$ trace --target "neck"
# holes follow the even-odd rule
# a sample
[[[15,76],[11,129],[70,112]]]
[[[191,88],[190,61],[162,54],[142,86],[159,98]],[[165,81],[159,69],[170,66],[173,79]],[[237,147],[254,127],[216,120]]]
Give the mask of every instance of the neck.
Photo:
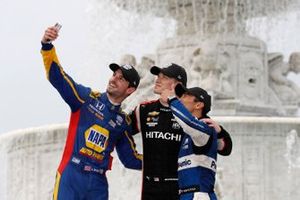
[[[108,99],[110,102],[111,103],[116,106],[120,105],[123,101],[125,99],[123,98],[116,98],[112,96],[108,93],[107,94]]]
[[[164,106],[166,107],[170,107],[169,106],[168,102],[165,101],[161,98],[159,98],[160,103]]]
[[[202,114],[200,113],[203,111],[198,112],[200,111],[194,110],[191,114],[198,119],[201,119],[202,118]]]

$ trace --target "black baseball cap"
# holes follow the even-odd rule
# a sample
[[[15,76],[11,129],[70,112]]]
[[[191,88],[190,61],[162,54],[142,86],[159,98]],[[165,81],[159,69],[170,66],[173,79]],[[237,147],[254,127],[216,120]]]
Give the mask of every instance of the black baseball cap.
[[[185,86],[186,86],[187,82],[187,75],[185,69],[183,67],[173,63],[172,64],[164,68],[160,68],[156,66],[153,66],[150,70],[151,73],[155,75],[159,75],[157,74],[161,73],[171,78],[173,78],[179,81]]]
[[[186,88],[186,87],[181,84],[177,84],[175,88],[175,92],[176,94],[179,98],[185,93],[186,93],[193,96],[198,100],[204,103],[203,114],[204,115],[205,115],[210,111],[211,107],[211,97],[207,92],[207,91],[199,87]]]
[[[121,70],[124,77],[129,83],[129,86],[137,88],[139,84],[140,80],[140,77],[138,73],[135,68],[131,65],[128,64],[122,65],[121,66],[115,63],[111,63],[109,66],[110,69],[114,72],[119,69]]]

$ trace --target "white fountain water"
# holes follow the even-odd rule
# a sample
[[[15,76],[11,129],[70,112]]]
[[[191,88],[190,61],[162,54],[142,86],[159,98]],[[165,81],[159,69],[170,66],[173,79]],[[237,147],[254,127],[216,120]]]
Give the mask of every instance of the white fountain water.
[[[299,177],[300,173],[300,147],[298,133],[297,131],[293,129],[287,134],[286,139],[286,148],[287,146],[285,157],[287,159],[288,165],[287,175],[288,177],[288,187],[292,189],[289,191],[288,196],[291,199],[295,199],[299,198],[297,191],[298,190],[293,187],[298,184],[297,183],[297,178],[294,177]]]
[[[298,1],[282,0],[253,1],[249,0],[218,0],[214,1],[206,0],[201,1],[191,0],[173,1],[137,0],[129,1],[123,0],[103,1],[92,0],[87,11],[90,15],[91,37],[91,52],[89,64],[93,67],[89,69],[98,73],[99,63],[106,66],[109,62],[121,58],[123,54],[133,54],[138,60],[144,56],[150,58],[147,54],[154,54],[154,63],[161,65],[170,61],[181,62],[187,66],[193,66],[189,64],[191,54],[197,56],[203,49],[208,55],[216,56],[218,64],[228,62],[230,66],[234,66],[229,77],[229,86],[235,85],[231,97],[245,101],[237,92],[257,90],[254,79],[261,81],[262,90],[258,87],[260,96],[269,95],[267,59],[268,48],[263,41],[264,38],[290,43],[289,39],[282,41],[275,35],[260,33],[268,18],[272,21],[274,14],[279,13],[283,14],[289,9],[293,11]],[[279,114],[274,107],[268,109],[264,107],[248,107],[244,105],[239,115],[254,115],[250,109],[263,110],[269,117],[251,117],[241,116],[213,117],[219,122],[231,133],[234,145],[232,155],[228,157],[219,157],[218,190],[221,200],[233,200],[298,199],[300,195],[300,182],[298,178],[300,174],[300,153],[299,148],[300,119],[293,117],[270,117],[273,113]],[[0,157],[2,165],[0,187],[0,199],[7,200],[18,199],[22,200],[51,199],[56,168],[58,164],[65,139],[66,125],[56,125],[11,132],[0,136]],[[110,199],[117,200],[140,199],[141,181],[141,173],[124,169],[114,155],[113,170],[108,173],[110,185]],[[213,111],[222,110],[224,115],[234,115],[238,113],[237,102],[219,94],[214,100],[214,104],[224,103],[225,107],[215,107]],[[247,69],[257,77],[239,76],[244,62],[262,66],[262,71],[251,70],[252,65]],[[257,99],[250,95],[251,103],[274,103],[276,98]],[[184,13],[192,13],[198,8],[195,2],[200,3],[201,13],[192,17]],[[215,44],[222,56],[214,55],[214,48],[207,50],[209,44]],[[281,51],[285,44],[274,44],[272,51]],[[236,21],[238,16],[247,21],[243,23],[230,23]],[[241,79],[246,77],[250,82],[249,88]],[[222,10],[216,17],[209,11]],[[85,72],[89,74],[87,80],[96,80],[90,72]],[[278,25],[282,22],[274,21],[267,26]],[[275,106],[281,107],[280,100],[277,99]],[[261,36],[261,40],[247,35]],[[223,20],[215,22],[213,16]],[[213,33],[209,38],[203,38],[209,33]],[[214,36],[220,43],[213,43]],[[140,137],[136,138],[140,149]],[[221,4],[224,2],[233,2],[233,4]],[[227,12],[230,8],[234,8],[233,12]],[[264,78],[259,80],[258,75]],[[283,54],[289,56],[290,52]],[[207,18],[201,19],[202,15]],[[294,31],[298,30],[296,25]],[[249,54],[239,54],[241,52]]]
[[[130,2],[115,0],[116,5],[136,15],[146,13],[176,21],[176,33],[171,37],[162,40],[157,48],[155,64],[163,66],[171,62],[179,63],[184,66],[189,66],[187,70],[190,78],[189,85],[200,85],[211,92],[216,102],[213,106],[212,114],[217,115],[284,115],[294,116],[297,112],[300,94],[299,86],[295,86],[284,76],[290,72],[300,73],[300,55],[296,65],[298,69],[293,69],[285,63],[280,54],[272,54],[268,51],[266,43],[262,40],[251,36],[248,31],[255,35],[255,24],[261,21],[253,19],[271,18],[276,15],[280,15],[297,10],[300,4],[297,0],[287,0],[283,1],[269,0],[264,2],[241,0],[213,1],[209,0],[199,1],[167,1],[160,3],[153,1],[134,1]],[[133,95],[128,101],[128,109],[134,107],[140,99]],[[285,71],[279,72],[278,68],[282,69],[286,65]],[[144,91],[152,91],[146,87]],[[281,83],[284,78],[285,84]]]

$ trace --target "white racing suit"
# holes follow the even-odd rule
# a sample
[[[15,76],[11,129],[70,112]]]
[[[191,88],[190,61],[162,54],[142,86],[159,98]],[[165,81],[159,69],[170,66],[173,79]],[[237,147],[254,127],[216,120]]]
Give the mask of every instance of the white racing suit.
[[[214,192],[215,177],[216,173],[217,149],[217,134],[214,129],[192,115],[176,97],[170,99],[170,106],[173,114],[176,120],[183,129],[184,133],[178,159],[178,172],[179,192],[181,200],[217,200],[216,196]]]

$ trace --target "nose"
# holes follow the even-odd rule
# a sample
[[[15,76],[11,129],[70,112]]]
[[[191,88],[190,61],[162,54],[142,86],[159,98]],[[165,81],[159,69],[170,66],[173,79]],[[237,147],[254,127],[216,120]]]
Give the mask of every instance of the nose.
[[[156,79],[156,82],[160,82],[162,80],[162,76],[160,75],[158,75]]]
[[[110,79],[110,82],[116,82],[117,78],[114,74]]]

